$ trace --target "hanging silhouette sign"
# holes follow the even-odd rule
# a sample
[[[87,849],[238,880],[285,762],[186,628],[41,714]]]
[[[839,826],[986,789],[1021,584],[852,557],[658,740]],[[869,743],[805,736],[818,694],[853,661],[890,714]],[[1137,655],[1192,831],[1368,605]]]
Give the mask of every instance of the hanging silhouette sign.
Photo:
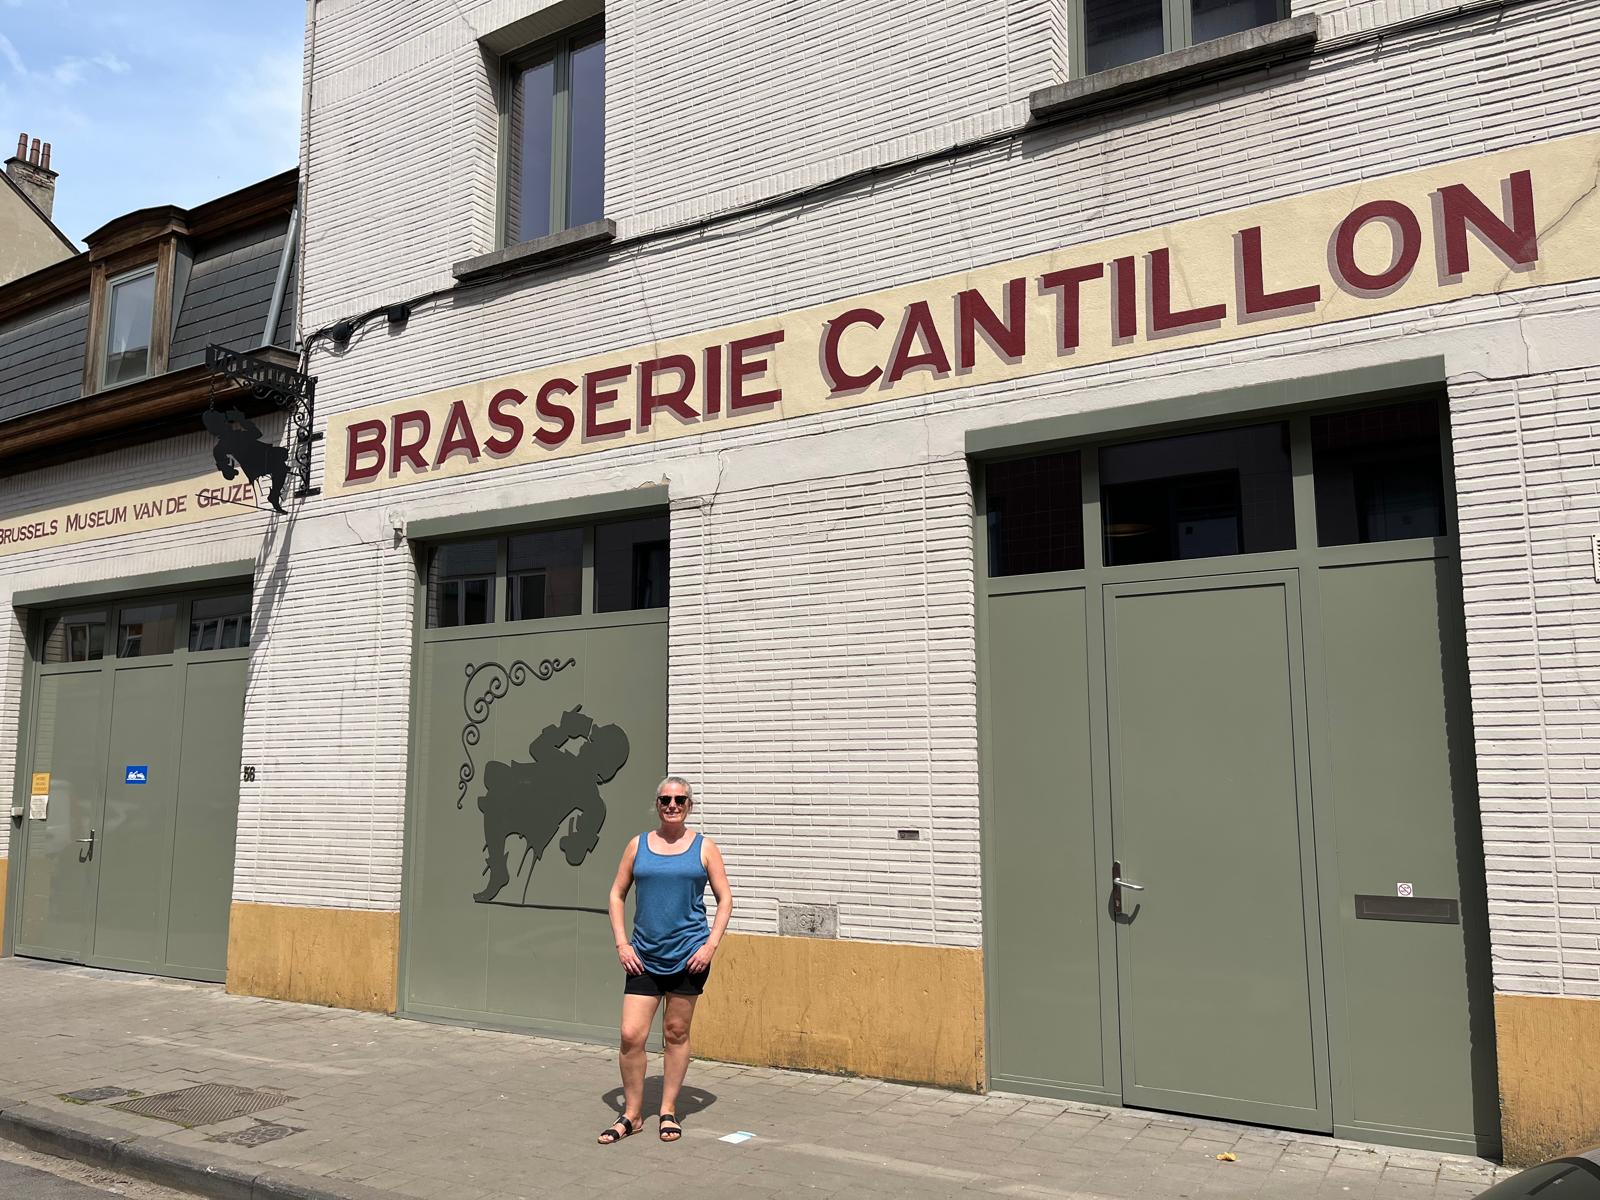
[[[323,436],[314,430],[315,378],[255,354],[237,352],[217,344],[207,347],[206,362],[211,378],[211,398],[201,421],[215,440],[213,459],[224,478],[231,481],[241,472],[253,487],[261,478],[269,482],[268,502],[275,511],[283,513],[284,490],[292,474],[299,484],[293,494],[296,499],[317,495],[320,490],[310,487],[312,447]],[[236,403],[224,408],[219,405],[224,385],[230,381],[240,387],[229,394],[237,398],[240,392],[288,414],[288,444],[282,447],[269,441]]]

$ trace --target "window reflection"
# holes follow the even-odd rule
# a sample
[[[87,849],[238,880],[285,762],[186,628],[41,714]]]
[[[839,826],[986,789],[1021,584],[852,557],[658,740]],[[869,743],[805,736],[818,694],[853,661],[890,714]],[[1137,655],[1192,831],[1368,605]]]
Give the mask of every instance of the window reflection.
[[[613,523],[596,527],[595,547],[596,611],[603,612],[666,607],[669,601],[669,518],[662,516]]]
[[[1113,566],[1275,551],[1295,548],[1288,426],[1283,422],[1130,443],[1101,449],[1099,458],[1105,563]]]
[[[1074,451],[993,463],[985,468],[985,494],[990,576],[995,577],[1053,571],[1082,569],[1084,563],[1080,455]]]
[[[427,627],[446,628],[490,623],[494,618],[494,597],[497,551],[497,542],[493,540],[440,545],[430,555],[427,588]]]
[[[250,639],[250,596],[248,592],[230,596],[198,599],[192,603],[188,648],[190,652],[199,652],[247,647]]]
[[[118,658],[132,658],[171,653],[175,647],[177,619],[177,603],[124,607],[120,612],[117,651]]]
[[[1090,74],[1162,54],[1164,47],[1163,0],[1084,0],[1085,68]]]
[[[1429,400],[1314,417],[1311,424],[1319,544],[1336,545],[1441,536],[1446,531],[1438,404]]]
[[[525,620],[578,614],[581,610],[582,588],[583,529],[577,528],[538,532],[509,538],[507,564],[510,620]]]
[[[103,610],[81,610],[59,614],[50,618],[46,628],[43,662],[48,664],[95,661],[104,657],[108,614]]]

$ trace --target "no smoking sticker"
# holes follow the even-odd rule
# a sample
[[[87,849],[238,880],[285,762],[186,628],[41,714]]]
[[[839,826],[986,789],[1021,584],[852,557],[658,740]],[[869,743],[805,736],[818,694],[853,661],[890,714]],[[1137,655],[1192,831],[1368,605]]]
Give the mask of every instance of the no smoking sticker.
[[[1413,897],[1414,893],[1413,883],[1407,882],[1397,882],[1396,887],[1396,896],[1406,898]]]

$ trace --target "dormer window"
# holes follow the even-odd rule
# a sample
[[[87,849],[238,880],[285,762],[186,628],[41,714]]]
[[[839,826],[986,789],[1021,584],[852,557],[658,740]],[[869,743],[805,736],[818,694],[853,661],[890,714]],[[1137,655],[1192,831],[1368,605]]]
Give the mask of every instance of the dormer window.
[[[107,281],[107,314],[101,386],[109,387],[143,378],[150,373],[150,358],[155,302],[156,268],[153,264]]]

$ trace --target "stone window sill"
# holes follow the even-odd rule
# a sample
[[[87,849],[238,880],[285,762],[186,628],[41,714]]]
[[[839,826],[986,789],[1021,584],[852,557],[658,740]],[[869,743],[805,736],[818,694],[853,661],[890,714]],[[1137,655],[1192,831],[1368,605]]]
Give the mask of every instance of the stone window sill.
[[[458,283],[511,274],[590,253],[615,240],[617,229],[615,220],[602,219],[546,236],[514,244],[490,253],[457,262],[452,266],[452,272]]]
[[[1317,40],[1318,24],[1315,14],[1305,14],[1163,54],[1033,92],[1028,99],[1034,120],[1047,120],[1098,109],[1114,101],[1125,101],[1177,90],[1244,67],[1308,54]]]

